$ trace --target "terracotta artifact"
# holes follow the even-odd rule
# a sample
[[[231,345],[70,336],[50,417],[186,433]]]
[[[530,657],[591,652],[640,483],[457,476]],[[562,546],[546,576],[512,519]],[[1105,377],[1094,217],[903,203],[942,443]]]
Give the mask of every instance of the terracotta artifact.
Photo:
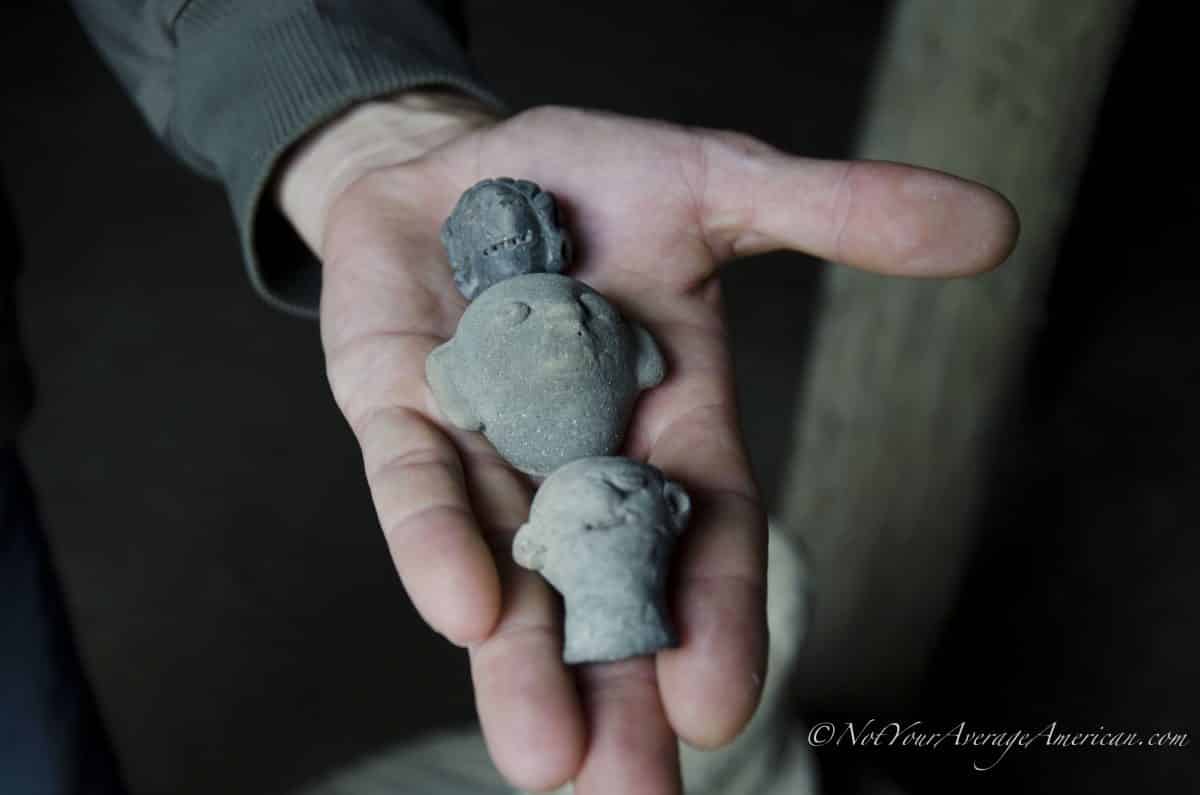
[[[659,384],[664,376],[664,362],[656,342],[644,328],[623,318],[605,298],[583,283],[561,275],[540,273],[514,277],[492,286],[468,306],[453,337],[430,353],[426,363],[426,376],[440,410],[456,427],[483,432],[506,461],[527,474],[543,476],[576,459],[617,452],[639,391]]]
[[[442,227],[441,238],[450,260],[456,287],[470,301],[493,284],[518,275],[537,272],[560,273],[568,267],[571,257],[571,245],[565,229],[559,226],[557,208],[553,196],[531,181],[502,177],[481,181],[464,192],[453,211]]]
[[[554,472],[542,485],[533,500],[529,521],[518,530],[513,543],[514,558],[521,566],[538,571],[562,594],[566,608],[564,658],[567,663],[610,661],[648,654],[678,644],[665,601],[665,586],[672,549],[690,514],[690,498],[679,485],[666,479],[658,469],[623,457],[597,457],[575,461]]]

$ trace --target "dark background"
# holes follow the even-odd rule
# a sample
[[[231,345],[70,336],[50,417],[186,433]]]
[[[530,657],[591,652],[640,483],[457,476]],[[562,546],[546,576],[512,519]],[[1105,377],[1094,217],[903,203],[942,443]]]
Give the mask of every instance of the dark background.
[[[357,450],[327,391],[315,325],[274,313],[251,294],[223,194],[175,164],[154,140],[60,2],[0,12],[0,64],[4,73],[0,157],[28,257],[20,295],[26,341],[38,383],[38,407],[22,440],[99,700],[135,793],[276,793],[371,750],[474,715],[464,656],[423,627],[394,578],[364,485]],[[1195,320],[1197,173],[1190,161],[1198,126],[1181,112],[1194,102],[1194,66],[1181,67],[1191,42],[1166,3],[1143,2],[1117,67],[1033,354],[997,451],[983,539],[915,717],[931,724],[1034,730],[1054,719],[1066,730],[1196,731],[1197,587],[1200,381]],[[820,156],[848,155],[886,4],[767,0],[467,4],[474,58],[493,86],[517,108],[549,102],[589,106],[749,132],[785,149]],[[820,268],[798,255],[771,255],[736,264],[725,275],[747,435],[767,494],[775,496],[790,414]],[[1200,778],[1194,749],[1016,752],[989,774],[971,774],[967,757],[947,752],[842,751],[829,756],[831,782],[849,787],[864,763],[886,766],[916,791],[951,785],[981,792],[1195,792]]]

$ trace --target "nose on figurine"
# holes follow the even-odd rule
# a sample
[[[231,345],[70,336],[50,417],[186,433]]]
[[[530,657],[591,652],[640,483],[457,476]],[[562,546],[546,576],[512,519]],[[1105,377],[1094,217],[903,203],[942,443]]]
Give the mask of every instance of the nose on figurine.
[[[577,297],[571,300],[554,304],[547,308],[546,312],[548,317],[556,321],[564,322],[576,325],[581,325],[587,315],[587,309],[582,303],[580,298]]]

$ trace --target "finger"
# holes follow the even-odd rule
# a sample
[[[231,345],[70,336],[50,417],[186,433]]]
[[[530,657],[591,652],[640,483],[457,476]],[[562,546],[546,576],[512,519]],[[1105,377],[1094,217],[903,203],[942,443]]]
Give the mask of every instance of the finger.
[[[659,338],[669,346],[673,376],[644,396],[630,441],[631,454],[641,456],[683,485],[693,500],[692,518],[680,537],[670,583],[674,615],[681,646],[658,654],[659,680],[665,711],[677,735],[696,747],[717,748],[737,735],[752,715],[761,693],[767,648],[765,605],[766,524],[738,427],[732,384],[733,374],[719,325],[710,329],[694,321],[679,321],[680,327],[658,324]],[[710,297],[711,302],[720,302],[717,290]]]
[[[520,477],[507,467],[495,466],[483,471],[471,470],[471,482],[477,484],[477,499],[488,503],[498,516],[517,517],[506,531],[495,535],[496,557],[504,583],[504,610],[499,625],[488,639],[470,649],[472,675],[478,713],[489,752],[498,769],[513,785],[526,790],[541,791],[558,787],[570,780],[580,768],[586,744],[586,730],[571,674],[562,660],[561,621],[556,599],[538,575],[515,565],[510,554],[512,532],[528,511],[528,487],[513,483]],[[524,489],[524,507],[515,504],[512,496]]]
[[[574,784],[575,795],[608,795],[613,792],[634,795],[671,795],[682,792],[677,741],[664,714],[652,658],[643,657],[618,662],[581,665],[577,670],[585,710],[588,717],[589,741],[586,758]]]
[[[716,748],[732,740],[752,717],[762,691],[767,651],[765,601],[766,521],[749,477],[730,406],[716,405],[693,412],[667,428],[654,447],[649,461],[687,489],[693,501],[692,519],[681,537],[672,582],[672,606],[680,641],[679,647],[661,652],[656,660],[665,711],[675,732],[693,747]]]
[[[487,638],[498,620],[500,608],[500,582],[490,551],[475,522],[458,453],[451,441],[428,420],[409,408],[389,407],[372,411],[354,426],[361,447],[370,490],[396,570],[414,606],[429,625],[456,644],[465,645]]]
[[[877,161],[831,161],[790,156],[749,137],[733,133],[702,132],[698,198],[701,223],[711,250],[721,260],[784,248],[883,274],[915,276],[956,276],[984,271],[1002,262],[1014,247],[1019,223],[1014,208],[1002,195],[980,184],[928,169]]]

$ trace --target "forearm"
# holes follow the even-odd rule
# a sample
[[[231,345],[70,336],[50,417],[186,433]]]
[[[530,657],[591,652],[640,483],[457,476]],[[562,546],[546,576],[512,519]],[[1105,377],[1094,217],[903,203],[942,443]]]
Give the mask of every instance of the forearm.
[[[315,264],[270,201],[263,201],[281,158],[313,130],[362,102],[408,90],[453,90],[499,111],[501,104],[474,75],[466,58],[456,3],[436,0],[407,0],[385,3],[374,0],[276,0],[269,3],[223,0],[73,0],[85,28],[164,144],[195,170],[219,179],[226,188],[239,228],[243,251],[255,287],[275,305],[308,314],[314,313],[320,284]]]

